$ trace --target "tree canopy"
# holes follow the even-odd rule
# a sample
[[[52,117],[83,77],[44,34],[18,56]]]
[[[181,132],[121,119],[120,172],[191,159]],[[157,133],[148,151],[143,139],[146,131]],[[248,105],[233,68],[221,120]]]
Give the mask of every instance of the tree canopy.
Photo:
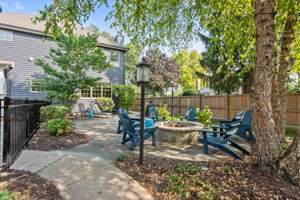
[[[126,63],[125,61],[126,75],[126,81],[131,84],[135,84],[136,82],[136,77],[137,63],[138,65],[141,61],[142,55],[142,50],[139,46],[134,44],[135,43],[129,42],[131,43],[126,44],[126,46],[129,50],[126,52],[125,56]]]
[[[150,82],[151,83],[147,84],[147,88],[151,91],[152,94],[160,93],[161,94],[169,87],[171,82],[175,84],[178,84],[179,80],[179,68],[180,68],[176,61],[176,59],[168,57],[165,53],[161,53],[159,50],[155,49],[150,49],[146,51],[145,62],[151,65],[150,72],[151,70],[150,78]]]
[[[114,41],[114,36],[108,32],[104,31],[101,31],[99,27],[97,25],[91,24],[87,27],[86,26],[87,30],[91,31],[89,32],[98,33],[102,36],[109,40]]]
[[[201,65],[200,64],[201,55],[196,50],[190,51],[184,50],[177,54],[175,54],[171,57],[175,58],[180,67],[179,74],[180,72],[180,85],[186,90],[192,89],[196,89],[196,83],[197,79],[199,79],[196,74],[198,72],[204,73],[205,71]],[[206,86],[206,83],[203,79],[201,82],[201,86],[202,88]]]
[[[46,92],[49,99],[61,100],[63,104],[71,106],[78,97],[76,94],[80,89],[85,89],[96,85],[100,78],[89,77],[86,72],[89,70],[93,70],[100,73],[111,66],[106,60],[106,57],[104,51],[99,45],[97,40],[98,34],[77,37],[73,35],[69,36],[62,35],[58,36],[57,44],[57,48],[51,48],[48,56],[44,57],[47,59],[39,59],[34,63],[43,68],[45,75],[40,79],[38,79],[38,89]]]

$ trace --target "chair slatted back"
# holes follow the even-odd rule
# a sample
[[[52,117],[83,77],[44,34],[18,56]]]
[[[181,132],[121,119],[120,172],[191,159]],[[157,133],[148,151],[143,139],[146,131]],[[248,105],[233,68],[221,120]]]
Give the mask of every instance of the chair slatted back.
[[[248,127],[243,126],[239,127],[238,132],[239,133],[244,133],[250,129],[251,129],[252,121],[253,120],[252,115],[252,110],[248,110],[244,112],[243,118],[240,122],[241,125],[247,125]]]
[[[187,109],[186,115],[187,121],[194,121],[194,120],[197,115],[197,113],[195,112],[197,112],[196,108],[191,107]]]
[[[86,112],[85,107],[83,103],[78,103],[78,105],[80,113],[82,113]]]
[[[155,121],[158,121],[158,111],[157,107],[153,106],[152,106],[150,107],[149,108],[149,118],[154,118]]]
[[[127,113],[123,113],[120,119],[123,126],[125,132],[129,134],[134,133],[135,131],[134,127],[133,126],[133,122],[130,117],[129,117]]]

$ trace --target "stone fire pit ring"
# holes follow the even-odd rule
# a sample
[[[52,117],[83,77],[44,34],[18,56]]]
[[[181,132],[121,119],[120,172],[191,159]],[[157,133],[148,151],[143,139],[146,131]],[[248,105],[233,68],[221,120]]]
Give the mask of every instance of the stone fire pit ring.
[[[196,122],[182,121],[162,121],[155,124],[158,126],[157,135],[157,137],[160,142],[174,144],[178,144],[182,145],[187,144],[197,144],[200,137],[200,133],[199,135],[198,130],[200,130],[204,128],[204,124]]]

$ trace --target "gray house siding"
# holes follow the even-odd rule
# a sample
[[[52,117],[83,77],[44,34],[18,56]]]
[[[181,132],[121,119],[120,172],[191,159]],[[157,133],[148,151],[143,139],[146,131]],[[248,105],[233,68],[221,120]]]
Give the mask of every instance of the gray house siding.
[[[10,97],[15,98],[20,98],[41,99],[46,96],[42,93],[36,93],[30,91],[30,80],[38,77],[43,74],[42,68],[34,65],[34,61],[30,63],[29,58],[32,57],[35,59],[42,58],[49,53],[49,49],[57,45],[52,41],[44,40],[42,36],[35,35],[33,34],[13,31],[13,40],[11,41],[0,40],[0,60],[10,61],[14,62],[14,67],[8,74],[9,85],[7,88],[9,89],[8,93]],[[124,51],[120,51],[120,67],[113,67],[100,74],[90,71],[87,73],[91,76],[96,77],[102,77],[101,82],[110,82],[114,85],[115,84],[125,84],[125,55]],[[105,51],[109,51],[109,49],[105,49]]]
[[[17,32],[13,32],[13,40],[11,41],[0,40],[0,59],[15,62],[14,67],[8,74],[8,79],[10,83],[8,92],[12,98],[22,98],[39,99],[44,98],[45,95],[41,93],[34,93],[30,92],[30,79],[42,75],[43,71],[41,67],[35,66],[33,62],[29,62],[29,57],[33,57],[34,59],[41,58],[48,54],[49,48],[55,46],[55,43],[45,40],[40,36],[25,33]]]

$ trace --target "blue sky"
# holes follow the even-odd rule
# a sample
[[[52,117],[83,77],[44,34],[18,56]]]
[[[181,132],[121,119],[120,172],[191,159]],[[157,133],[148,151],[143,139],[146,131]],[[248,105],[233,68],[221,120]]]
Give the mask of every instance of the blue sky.
[[[51,4],[52,0],[0,0],[0,5],[2,8],[3,12],[17,13],[30,14],[38,14],[39,10],[43,9],[44,5],[47,4]],[[112,22],[106,21],[105,20],[106,16],[111,9],[111,7],[108,8],[104,6],[101,7],[96,9],[96,12],[92,15],[88,21],[84,26],[88,26],[89,24],[93,24],[97,25],[100,29],[112,33],[110,34],[116,35],[118,30],[114,29],[110,29],[110,23]],[[200,42],[194,42],[189,50],[199,50],[197,51],[202,52],[204,51],[204,47],[202,43]],[[162,49],[167,53],[169,53],[169,49],[166,47]],[[129,42],[129,39],[125,37],[125,42]]]

